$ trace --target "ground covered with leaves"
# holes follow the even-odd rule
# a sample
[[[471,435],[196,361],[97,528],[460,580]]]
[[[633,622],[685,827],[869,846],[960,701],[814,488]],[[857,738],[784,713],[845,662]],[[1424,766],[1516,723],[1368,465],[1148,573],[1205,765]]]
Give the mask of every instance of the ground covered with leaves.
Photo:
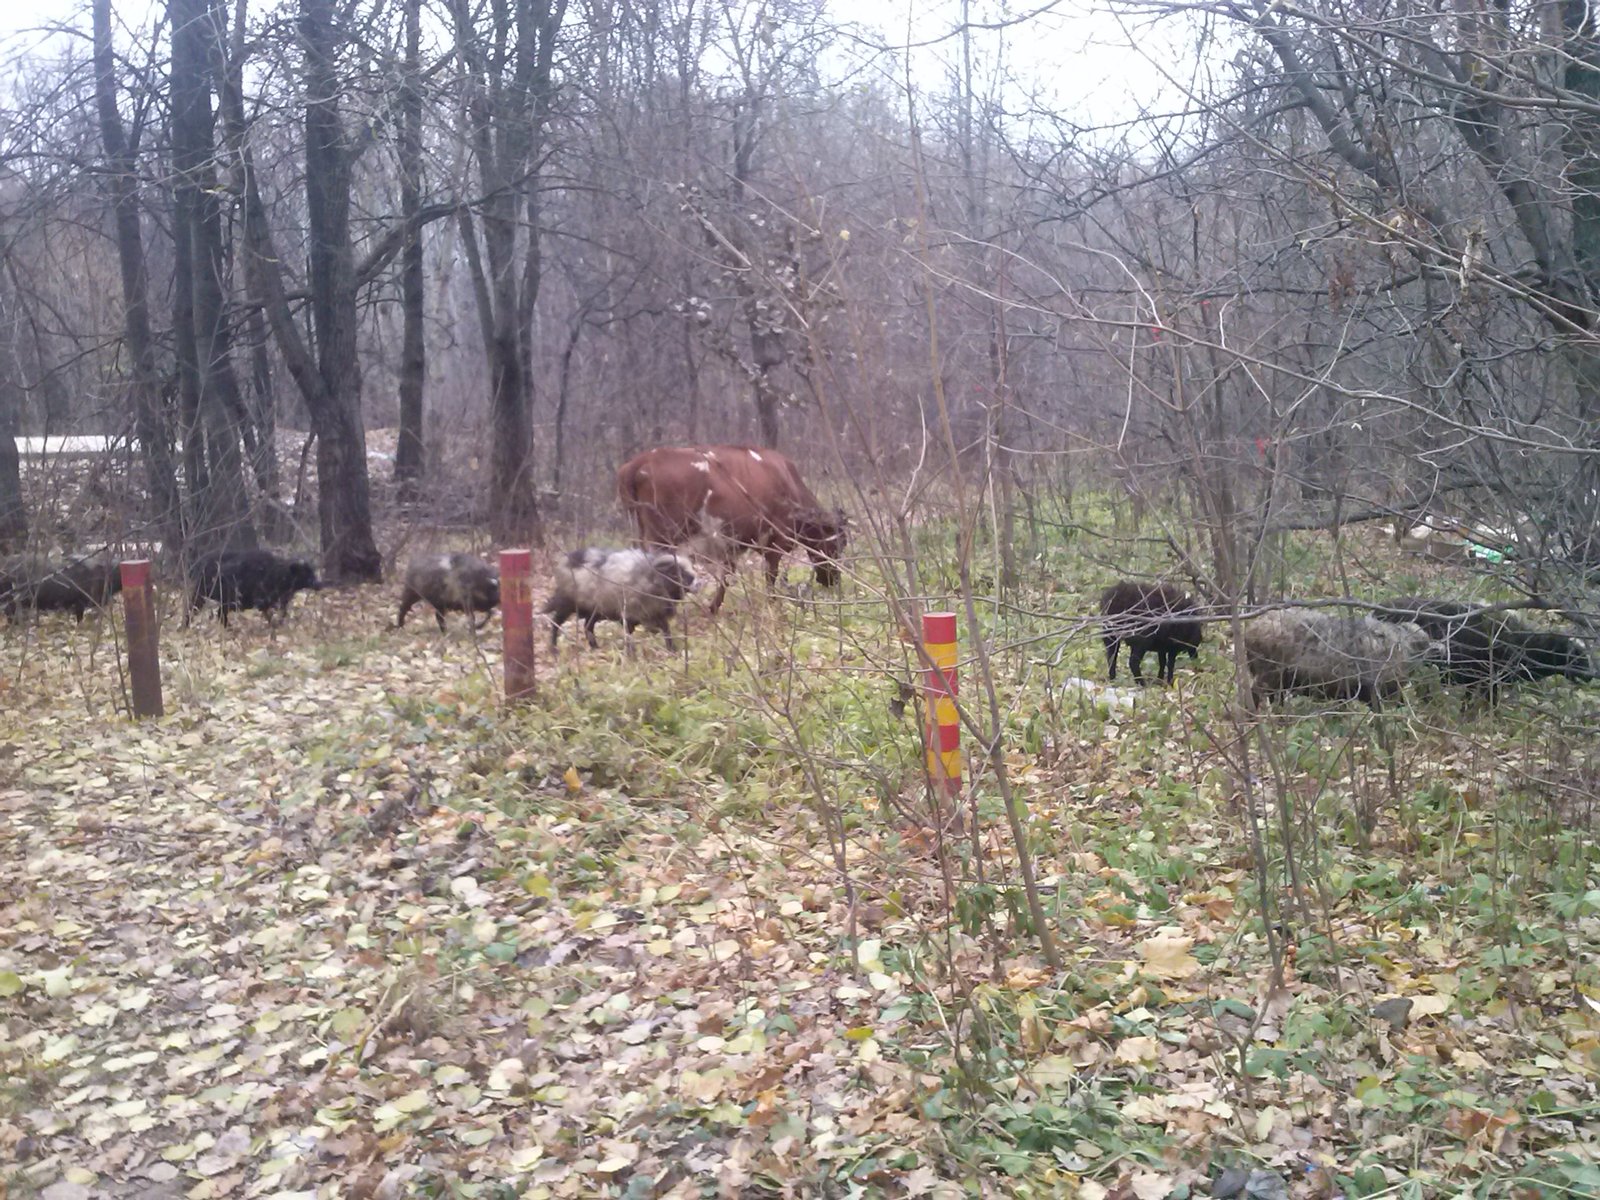
[[[1104,670],[1081,622],[1097,579],[993,613],[1004,763],[1025,815],[1060,967],[1042,956],[995,787],[979,783],[976,818],[939,827],[921,794],[910,660],[868,594],[839,609],[736,593],[718,626],[697,613],[686,658],[643,638],[630,658],[613,626],[599,653],[564,644],[533,705],[498,703],[498,631],[390,629],[392,592],[375,588],[313,595],[274,636],[255,617],[162,631],[168,718],[136,725],[123,716],[114,626],[50,618],[0,634],[0,1194],[51,1196],[965,1196],[1599,1196],[1600,892],[1593,888],[1594,698],[1554,682],[1491,714],[1436,695],[1381,721],[1354,711],[1260,725],[1240,716],[1225,635],[1178,682],[1119,702],[1062,682]]]

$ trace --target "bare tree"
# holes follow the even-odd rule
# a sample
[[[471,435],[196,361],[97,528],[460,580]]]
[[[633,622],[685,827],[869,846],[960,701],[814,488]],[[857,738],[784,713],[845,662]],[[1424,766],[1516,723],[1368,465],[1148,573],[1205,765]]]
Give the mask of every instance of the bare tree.
[[[180,501],[171,447],[171,435],[162,410],[155,340],[150,322],[148,270],[144,246],[137,163],[139,137],[126,134],[119,109],[109,0],[94,0],[93,19],[96,99],[108,187],[111,195],[122,288],[124,331],[128,360],[128,395],[145,471],[152,530],[167,545],[179,544],[181,524]]]
[[[16,439],[18,432],[17,403],[19,392],[13,385],[0,385],[0,550],[14,550],[24,542],[27,532],[26,510],[21,486],[20,461]]]
[[[463,110],[482,195],[475,209],[462,209],[460,224],[472,276],[482,342],[490,376],[491,477],[490,525],[501,541],[537,537],[536,485],[532,477],[530,405],[533,317],[542,281],[542,219],[540,194],[553,101],[552,66],[567,0],[510,0],[481,11],[464,0],[450,0],[462,69]]]
[[[174,166],[175,336],[184,418],[185,467],[190,507],[189,538],[203,543],[254,544],[250,499],[245,485],[241,452],[243,403],[232,361],[230,329],[225,304],[225,253],[222,237],[220,197],[214,170],[213,117],[209,60],[211,16],[205,0],[169,0],[169,16],[172,32],[172,149]]]
[[[394,471],[403,498],[413,498],[425,469],[424,420],[424,387],[426,376],[423,233],[420,218],[422,203],[422,107],[420,50],[421,0],[405,0],[404,13],[405,58],[402,66],[400,130],[397,143],[402,219],[408,229],[401,252],[400,274],[403,335],[399,375],[400,423]]]

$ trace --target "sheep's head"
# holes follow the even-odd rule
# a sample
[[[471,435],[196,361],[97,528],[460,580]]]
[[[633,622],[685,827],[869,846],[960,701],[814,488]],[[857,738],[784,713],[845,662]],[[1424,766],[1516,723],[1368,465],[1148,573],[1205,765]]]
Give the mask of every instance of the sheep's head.
[[[1434,641],[1422,627],[1413,621],[1386,627],[1393,635],[1404,658],[1413,661],[1423,661],[1433,653]],[[1372,624],[1381,628],[1386,628],[1373,619]]]
[[[1204,636],[1204,623],[1197,619],[1200,610],[1187,595],[1184,599],[1184,608],[1180,610],[1187,619],[1170,622],[1165,625],[1165,634],[1180,650],[1186,651],[1191,658],[1197,660],[1200,646]]]
[[[1533,679],[1558,675],[1577,682],[1592,682],[1596,677],[1592,661],[1582,642],[1565,634],[1538,632],[1527,637],[1523,651],[1523,658]]]
[[[489,575],[480,581],[475,591],[474,601],[479,611],[486,611],[500,605],[501,599],[500,578],[496,575]]]
[[[688,561],[679,555],[664,553],[656,556],[651,564],[658,583],[658,595],[674,601],[680,600],[695,589],[698,578]]]
[[[291,591],[306,590],[317,590],[322,586],[312,563],[301,558],[288,562],[285,578],[285,582]]]

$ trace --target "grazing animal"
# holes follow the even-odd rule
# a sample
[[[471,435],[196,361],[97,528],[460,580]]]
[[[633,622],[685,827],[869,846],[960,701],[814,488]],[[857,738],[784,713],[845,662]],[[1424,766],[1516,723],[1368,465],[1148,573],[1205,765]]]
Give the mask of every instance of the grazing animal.
[[[0,610],[14,621],[19,610],[48,611],[72,611],[80,624],[87,610],[103,608],[121,591],[120,565],[104,552],[58,565],[41,558],[25,557],[12,559],[0,565]]]
[[[1102,627],[1110,680],[1115,681],[1119,649],[1125,641],[1129,650],[1129,663],[1134,682],[1143,684],[1141,668],[1144,654],[1154,651],[1158,658],[1158,678],[1172,684],[1178,654],[1185,651],[1195,660],[1203,637],[1203,623],[1197,619],[1199,607],[1191,596],[1167,584],[1121,581],[1105,589],[1101,597]]]
[[[670,650],[675,648],[670,624],[679,602],[696,586],[696,576],[690,564],[678,555],[660,550],[587,548],[574,551],[556,565],[554,587],[542,610],[552,621],[550,645],[555,648],[562,624],[574,614],[582,619],[590,648],[598,648],[593,628],[601,620],[622,622],[628,635],[639,625],[660,629]]]
[[[414,557],[408,564],[404,577],[396,625],[402,627],[411,608],[423,600],[431,606],[440,630],[445,631],[444,613],[452,611],[463,612],[470,622],[474,614],[484,613],[483,620],[474,626],[479,629],[483,628],[500,602],[500,580],[493,568],[481,558],[464,552]]]
[[[20,612],[31,608],[35,580],[45,577],[52,569],[47,559],[37,555],[16,555],[0,561],[0,610],[14,623]]]
[[[847,521],[842,510],[825,510],[787,457],[773,450],[724,445],[658,448],[641,453],[624,464],[618,471],[618,495],[644,547],[667,550],[691,546],[715,563],[719,582],[710,604],[712,613],[719,610],[736,560],[745,550],[755,550],[765,558],[769,586],[775,584],[784,554],[802,547],[813,562],[815,582],[824,587],[836,587],[840,579],[839,558],[847,539]]]
[[[1330,700],[1359,699],[1378,712],[1382,702],[1396,698],[1412,665],[1426,657],[1432,644],[1427,633],[1415,623],[1388,624],[1369,616],[1339,616],[1307,609],[1274,610],[1244,623],[1243,642],[1255,702],[1293,694],[1308,694]]]
[[[1551,676],[1587,683],[1596,679],[1593,663],[1582,642],[1566,634],[1536,630],[1508,612],[1486,610],[1454,601],[1414,597],[1387,600],[1374,615],[1387,622],[1413,622],[1425,630],[1438,646],[1433,656],[1445,682],[1485,691],[1492,703],[1498,700],[1500,689],[1508,683],[1534,681]]]
[[[211,553],[196,560],[192,570],[193,588],[190,596],[189,616],[208,600],[217,603],[222,624],[227,628],[230,611],[258,609],[270,625],[274,624],[274,612],[280,622],[286,615],[293,596],[298,590],[316,590],[321,587],[314,567],[309,561],[284,557],[264,548]]]

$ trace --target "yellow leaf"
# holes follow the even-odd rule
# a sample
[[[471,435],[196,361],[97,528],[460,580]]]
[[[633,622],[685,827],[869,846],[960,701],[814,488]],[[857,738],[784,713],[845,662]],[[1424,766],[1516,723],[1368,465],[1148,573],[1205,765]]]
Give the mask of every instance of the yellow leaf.
[[[583,784],[576,768],[569,766],[563,777],[566,786],[570,793],[576,794],[581,791]]]
[[[1200,970],[1200,964],[1189,952],[1193,945],[1193,939],[1172,928],[1164,928],[1138,946],[1139,952],[1145,961],[1145,971],[1159,978],[1184,978]]]
[[[1412,1006],[1409,1016],[1413,1019],[1428,1016],[1438,1016],[1448,1011],[1451,1006],[1451,998],[1445,995],[1433,994],[1411,996]]]
[[[680,1079],[680,1088],[684,1094],[692,1100],[707,1104],[717,1099],[723,1091],[727,1081],[723,1076],[711,1074],[703,1074],[693,1071],[684,1071]]]
[[[1029,1078],[1041,1086],[1059,1085],[1067,1082],[1077,1075],[1077,1068],[1066,1055],[1051,1055],[1037,1061],[1028,1072]]]
[[[1005,977],[1004,984],[1009,989],[1017,991],[1025,991],[1042,986],[1049,981],[1050,973],[1045,969],[1017,966],[1011,969]]]
[[[538,1162],[544,1153],[541,1145],[534,1143],[517,1149],[510,1156],[509,1165],[512,1170],[520,1172],[531,1170]]]
[[[418,1111],[428,1106],[430,1102],[430,1096],[428,1088],[419,1088],[401,1096],[392,1102],[394,1108],[403,1113],[410,1113]]]
[[[1124,1039],[1118,1046],[1115,1054],[1117,1061],[1133,1064],[1154,1062],[1159,1055],[1160,1041],[1154,1037],[1136,1037]]]
[[[1174,1187],[1174,1177],[1145,1172],[1140,1172],[1132,1177],[1130,1184],[1133,1194],[1140,1200],[1165,1200]]]

